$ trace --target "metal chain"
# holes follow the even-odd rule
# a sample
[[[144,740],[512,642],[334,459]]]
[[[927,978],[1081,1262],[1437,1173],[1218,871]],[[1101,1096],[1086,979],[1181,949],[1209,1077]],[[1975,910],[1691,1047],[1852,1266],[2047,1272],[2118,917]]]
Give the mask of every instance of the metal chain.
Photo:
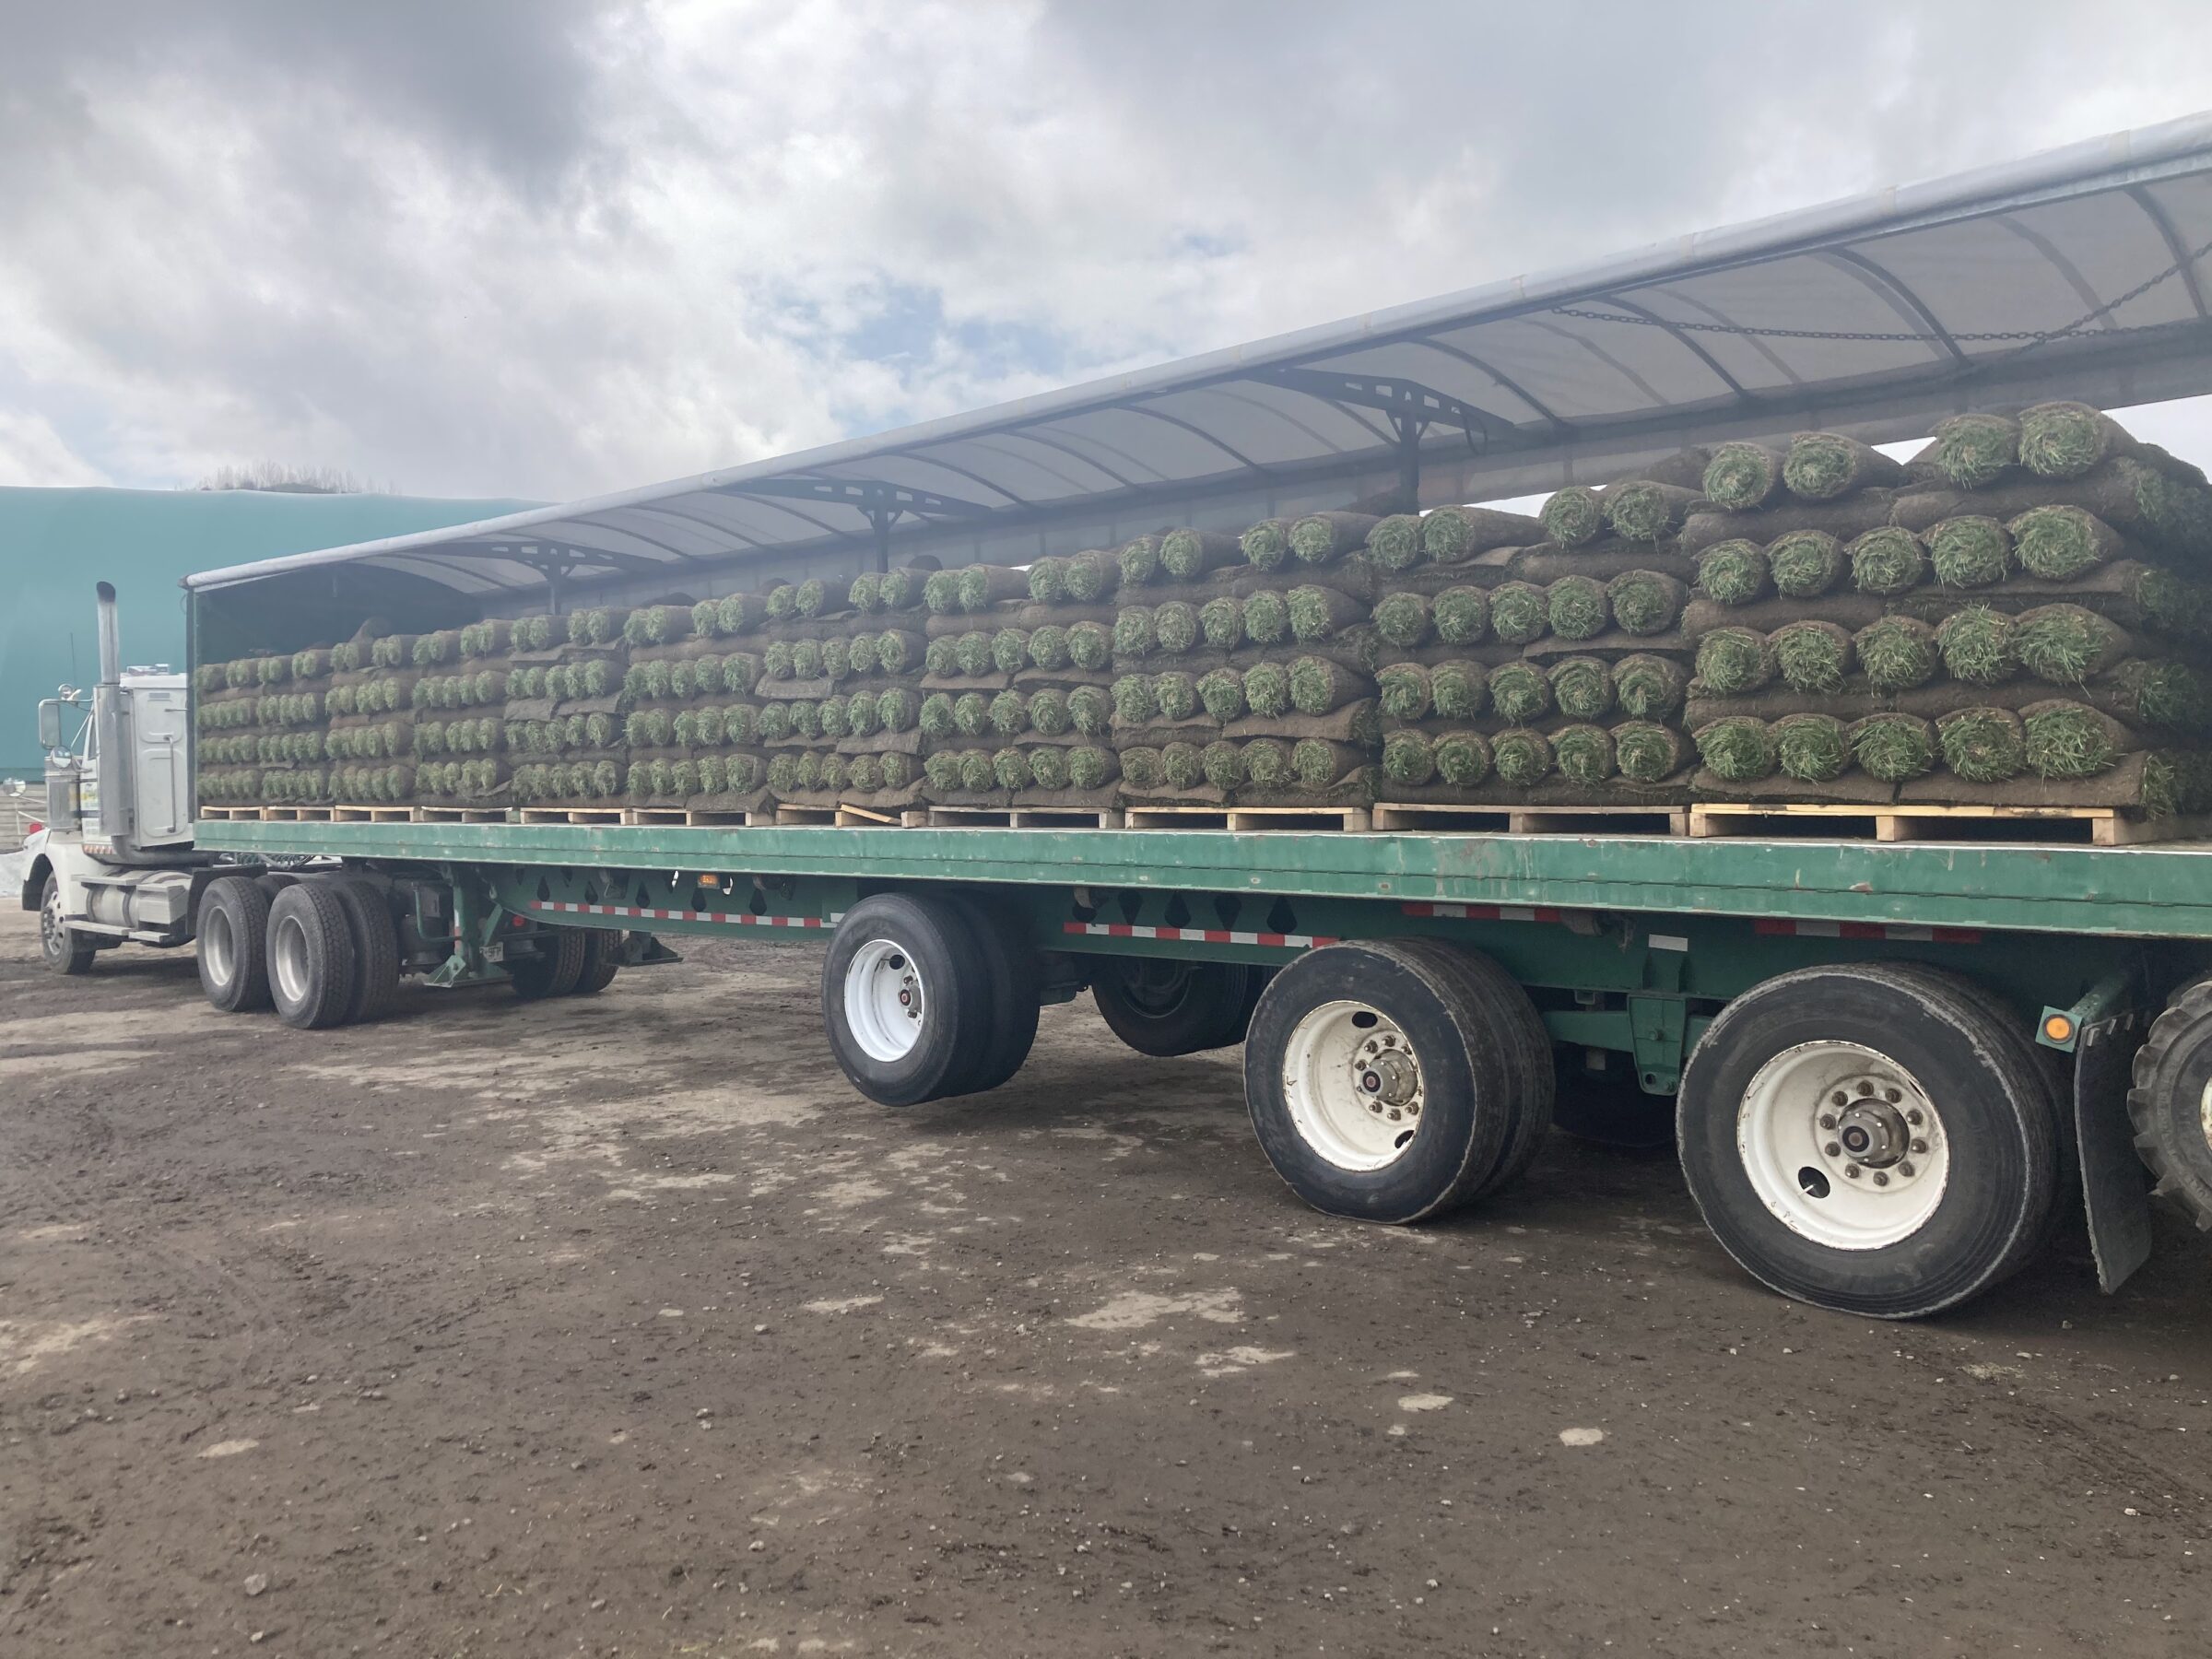
[[[1875,343],[1929,344],[1936,336],[1917,332],[1841,331],[1679,321],[1601,311],[1584,307],[1551,307],[1548,314],[1574,319],[1663,329],[1671,332],[1766,338]],[[2020,344],[2023,351],[2068,336],[2137,299],[2180,273],[2183,268],[2212,253],[2212,240],[2115,299],[2097,306],[2061,328],[2045,331],[1987,331],[1954,333],[1948,337],[1959,344]],[[2118,326],[2100,331],[2107,335],[2136,335],[2193,325],[2198,318],[2175,322]]]

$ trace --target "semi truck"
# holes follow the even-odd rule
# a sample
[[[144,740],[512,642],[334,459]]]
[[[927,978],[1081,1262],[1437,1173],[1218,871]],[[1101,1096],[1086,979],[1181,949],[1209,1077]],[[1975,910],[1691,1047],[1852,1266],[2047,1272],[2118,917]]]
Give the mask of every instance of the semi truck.
[[[199,981],[215,1006],[310,1031],[377,1017],[406,975],[441,988],[502,983],[524,999],[599,994],[689,938],[817,938],[827,1048],[859,1096],[894,1110],[1001,1087],[1022,1067],[1043,1006],[1088,994],[1123,1041],[1163,1057],[1241,1044],[1244,1089],[1260,1149],[1298,1198],[1336,1218],[1408,1225],[1483,1203],[1527,1169],[1566,1100],[1657,1115],[1712,1235],[1751,1276],[1781,1293],[1846,1313],[1903,1319],[1953,1309],[2023,1267],[2063,1225],[2084,1228],[2102,1286],[2116,1290],[2152,1250],[2154,1196],[2212,1228],[2212,842],[2062,841],[2065,821],[1989,815],[1938,839],[1848,839],[1818,817],[1716,839],[1533,818],[1382,832],[1225,813],[1204,828],[1085,828],[1030,822],[714,821],[677,813],[445,812],[331,805],[189,816],[196,670],[251,648],[346,639],[371,613],[407,631],[687,592],[696,599],[804,575],[841,582],[892,563],[1018,565],[1169,524],[1216,527],[1387,498],[1401,511],[1508,496],[1697,443],[1824,425],[1875,441],[1925,433],[1936,415],[2068,394],[2109,407],[2212,391],[2212,326],[2203,297],[2212,121],[2202,119],[1373,315],[959,418],[531,513],[194,575],[185,582],[189,677],[123,670],[113,590],[100,589],[101,670],[83,742],[68,744],[69,699],[42,710],[50,800],[21,895],[57,972],[87,973],[109,947],[196,944]]]

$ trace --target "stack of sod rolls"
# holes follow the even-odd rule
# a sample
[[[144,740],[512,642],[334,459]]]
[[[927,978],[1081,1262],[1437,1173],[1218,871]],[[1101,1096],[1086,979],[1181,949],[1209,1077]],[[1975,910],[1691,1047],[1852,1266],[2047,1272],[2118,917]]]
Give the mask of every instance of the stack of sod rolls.
[[[572,641],[569,664],[549,672],[547,689],[560,696],[554,722],[573,741],[581,715],[584,747],[605,742],[601,769],[611,761],[618,768],[620,803],[634,807],[726,811],[750,810],[764,802],[766,758],[759,748],[758,684],[765,642],[758,629],[764,605],[760,595],[734,595],[722,600],[660,603],[583,623],[584,640]]]
[[[496,661],[484,624],[414,636],[406,649],[412,675],[406,688],[408,743],[401,765],[411,771],[410,786],[395,798],[413,804],[491,808],[508,806],[507,737],[502,720],[508,677],[504,664]],[[400,682],[394,673],[377,677],[374,648],[366,693],[348,700],[356,705],[395,692]],[[376,800],[377,765],[394,751],[379,753],[372,735],[366,742],[370,799]],[[350,717],[370,722],[363,734],[373,733],[377,711],[371,708]],[[401,770],[386,761],[384,772]]]
[[[958,571],[890,573],[882,583],[904,577],[921,582],[923,663],[916,723],[923,796],[935,805],[1002,807],[1018,806],[1088,809],[1112,806],[1119,766],[1111,746],[1113,595],[1123,579],[1121,559],[1113,551],[1091,550],[1039,560],[1026,571],[979,565]]]
[[[1121,549],[1112,625],[1112,732],[1124,800],[1135,805],[1364,806],[1374,798],[1371,759],[1379,738],[1370,618],[1378,583],[1364,543],[1380,520],[1352,512],[1319,512],[1292,521],[1266,520],[1236,537],[1183,528],[1140,538]]]
[[[291,654],[262,654],[199,667],[196,677],[196,748],[198,799],[202,805],[235,806],[321,804],[329,800],[324,700],[330,681],[331,651],[312,647]]]
[[[753,745],[763,759],[762,784],[775,801],[810,806],[890,802],[911,790],[915,768],[911,754],[921,641],[912,629],[865,625],[846,582],[812,579],[797,583],[777,583],[758,602],[761,618]],[[882,761],[870,747],[881,730],[887,693],[903,689],[906,695],[888,698],[888,712],[906,738],[890,769],[896,787],[886,795]],[[883,671],[886,643],[898,673],[887,677]],[[852,763],[865,756],[866,759],[855,780]],[[848,750],[857,733],[862,747]],[[880,586],[867,595],[880,603]]]
[[[1803,434],[1783,448],[1728,443],[1716,451],[1703,484],[1708,501],[1684,524],[1680,544],[1696,558],[1700,595],[1683,618],[1696,668],[1683,718],[1699,751],[1699,798],[2007,806],[2112,806],[2159,816],[2203,809],[2208,782],[2203,753],[2212,724],[2212,498],[2200,473],[2129,437],[2106,417],[2080,404],[2044,404],[2013,418],[1974,414],[1948,421],[1908,465],[1832,434]]]

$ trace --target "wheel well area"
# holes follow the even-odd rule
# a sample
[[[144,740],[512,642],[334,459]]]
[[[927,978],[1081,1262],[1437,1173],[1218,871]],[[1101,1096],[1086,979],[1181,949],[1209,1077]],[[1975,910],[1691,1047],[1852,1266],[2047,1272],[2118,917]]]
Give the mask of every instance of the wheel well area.
[[[51,861],[41,853],[32,861],[27,872],[20,895],[20,906],[25,912],[38,912],[42,906],[44,887],[52,870]]]

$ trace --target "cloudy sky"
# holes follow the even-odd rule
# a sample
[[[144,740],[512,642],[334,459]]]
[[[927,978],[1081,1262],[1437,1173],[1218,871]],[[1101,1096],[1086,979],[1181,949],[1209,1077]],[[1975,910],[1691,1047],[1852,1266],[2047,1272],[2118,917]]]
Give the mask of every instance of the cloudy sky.
[[[568,497],[680,476],[1759,215],[2212,108],[2212,6],[2175,4],[1612,4],[1004,3],[509,0],[0,0],[0,484],[177,486],[255,460],[343,467],[419,494]]]

